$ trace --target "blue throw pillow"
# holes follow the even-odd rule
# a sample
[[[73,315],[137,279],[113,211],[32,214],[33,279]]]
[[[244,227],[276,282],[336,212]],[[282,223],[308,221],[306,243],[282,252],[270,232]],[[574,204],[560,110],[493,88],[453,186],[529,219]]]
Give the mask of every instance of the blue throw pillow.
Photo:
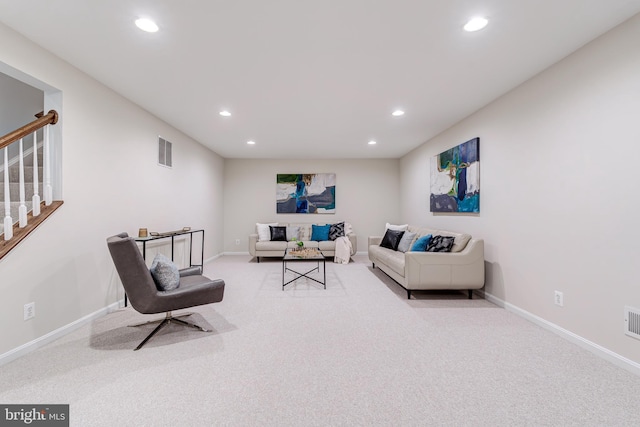
[[[314,241],[328,241],[329,239],[329,234],[331,225],[324,225],[322,226],[313,224],[312,227],[312,233],[311,240]]]
[[[433,235],[429,234],[419,238],[414,244],[411,249],[411,251],[426,251],[426,249],[432,236]]]

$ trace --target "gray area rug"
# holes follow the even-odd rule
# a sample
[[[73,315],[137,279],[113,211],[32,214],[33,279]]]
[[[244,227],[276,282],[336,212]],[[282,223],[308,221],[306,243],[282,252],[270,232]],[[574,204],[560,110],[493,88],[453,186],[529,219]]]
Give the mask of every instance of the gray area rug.
[[[168,327],[138,352],[131,351],[154,326],[131,328],[126,325],[151,319],[127,307],[106,316],[33,353],[0,367],[0,403],[70,403],[71,426],[629,426],[640,425],[640,414],[635,407],[636,396],[640,395],[640,378],[531,323],[480,298],[468,300],[462,292],[417,292],[413,300],[407,300],[405,291],[361,256],[348,265],[327,264],[327,289],[304,278],[282,291],[280,261],[251,262],[248,256],[225,256],[207,265],[206,275],[226,279],[226,293],[222,303],[194,308],[192,320],[214,330],[210,334],[175,326]]]

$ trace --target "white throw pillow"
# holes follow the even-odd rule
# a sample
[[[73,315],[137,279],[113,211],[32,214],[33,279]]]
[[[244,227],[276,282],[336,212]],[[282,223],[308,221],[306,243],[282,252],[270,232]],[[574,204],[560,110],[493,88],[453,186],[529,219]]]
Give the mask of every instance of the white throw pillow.
[[[406,231],[408,227],[408,224],[400,225],[393,225],[389,223],[386,223],[385,232],[387,228],[395,231]]]
[[[256,223],[256,225],[258,236],[258,241],[270,241],[271,239],[271,234],[269,226],[276,226],[279,224],[277,223],[268,223],[266,224]]]

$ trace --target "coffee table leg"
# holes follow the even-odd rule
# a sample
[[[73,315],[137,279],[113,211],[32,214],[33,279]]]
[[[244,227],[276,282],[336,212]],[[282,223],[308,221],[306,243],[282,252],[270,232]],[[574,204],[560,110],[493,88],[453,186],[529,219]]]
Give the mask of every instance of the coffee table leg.
[[[323,259],[323,274],[324,278],[323,283],[325,291],[326,289],[326,260]]]

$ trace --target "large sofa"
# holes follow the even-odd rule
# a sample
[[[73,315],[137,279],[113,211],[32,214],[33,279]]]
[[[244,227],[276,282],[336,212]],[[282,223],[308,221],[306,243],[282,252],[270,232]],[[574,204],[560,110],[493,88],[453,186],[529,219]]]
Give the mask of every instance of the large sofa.
[[[453,246],[450,252],[439,252],[411,251],[403,252],[380,246],[383,236],[370,236],[368,240],[368,256],[373,265],[384,272],[404,288],[409,299],[413,290],[468,290],[469,298],[472,298],[472,290],[482,288],[485,282],[484,243],[482,239],[472,239],[469,234],[457,233],[449,231],[417,227],[409,225],[406,231],[416,233],[410,247],[421,237],[425,235],[454,237]]]
[[[298,227],[299,231],[298,239],[295,242],[288,238],[287,241],[275,241],[260,239],[258,231],[249,235],[249,253],[260,262],[260,257],[273,257],[282,258],[286,249],[297,247],[297,242],[301,240],[306,248],[317,248],[322,252],[325,257],[335,257],[336,240],[317,241],[311,240],[312,232],[312,223],[277,223],[277,226],[294,227]],[[351,243],[351,255],[355,255],[357,248],[357,236],[353,232],[349,223],[345,223],[345,235]],[[327,225],[325,224],[316,224],[317,225]]]

